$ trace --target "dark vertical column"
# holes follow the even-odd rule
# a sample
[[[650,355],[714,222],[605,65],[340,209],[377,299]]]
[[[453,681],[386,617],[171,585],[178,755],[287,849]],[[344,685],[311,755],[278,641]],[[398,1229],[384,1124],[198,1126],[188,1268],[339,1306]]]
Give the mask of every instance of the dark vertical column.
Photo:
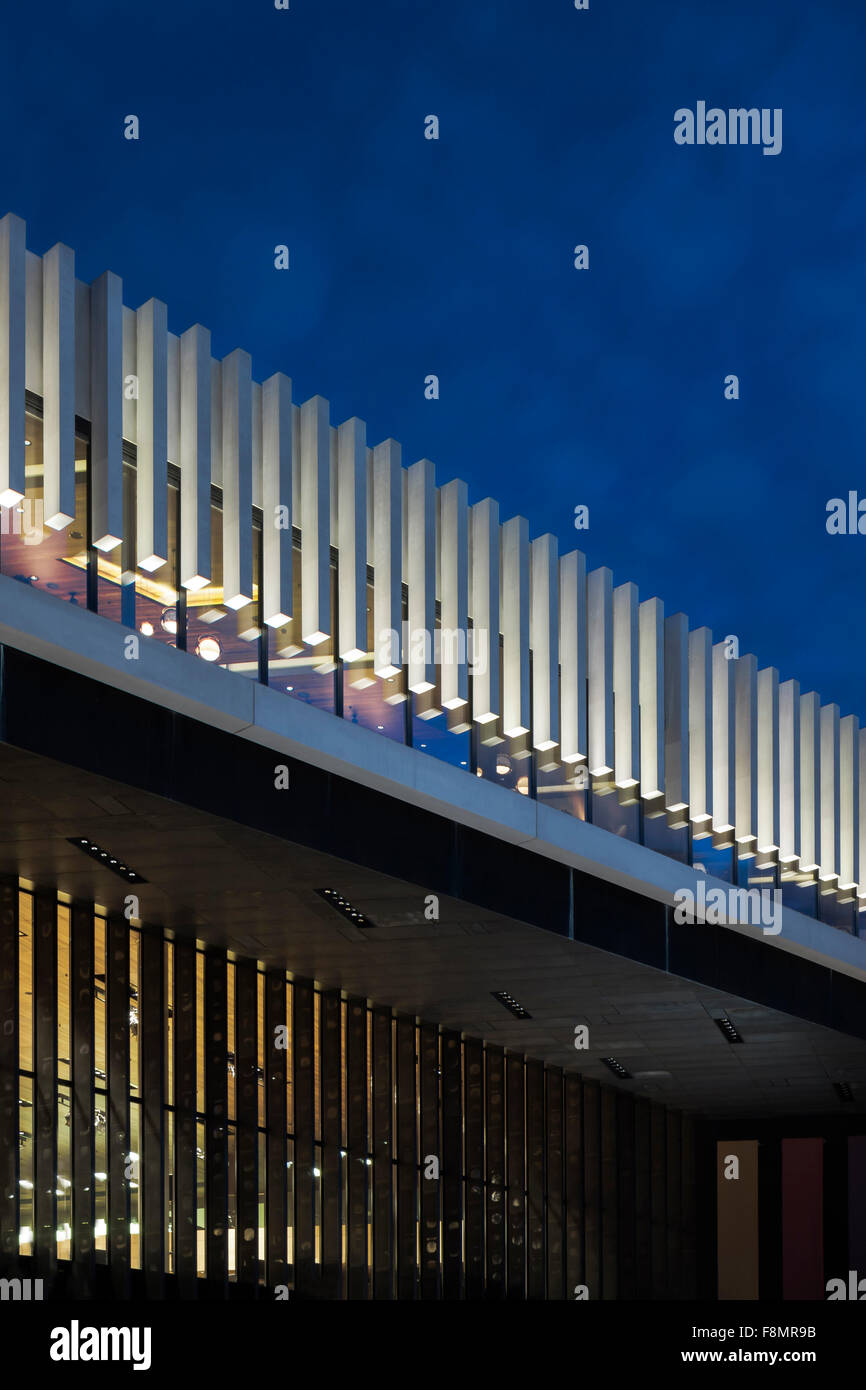
[[[19,983],[18,953],[19,949],[18,886],[14,880],[2,879],[0,883],[0,1269],[5,1277],[14,1276],[18,1264],[20,1148],[19,1141],[19,1032],[18,1009]]]
[[[783,1296],[785,1300],[823,1300],[825,1296],[823,1260],[823,1140],[819,1138],[798,1138],[782,1140],[783,1281]]]
[[[652,1299],[663,1299],[667,1297],[666,1184],[665,1175],[666,1124],[664,1107],[651,1104],[650,1115],[650,1186]]]
[[[161,933],[143,930],[140,934],[139,1033],[141,1087],[140,1221],[142,1261],[148,1298],[162,1298],[165,1264],[165,1078],[166,1074],[164,1050],[165,992],[164,948]]]
[[[484,1234],[485,1212],[484,1171],[484,1057],[483,1042],[472,1039],[464,1042],[464,1090],[466,1189],[466,1298],[472,1300],[482,1299],[484,1290]]]
[[[507,1054],[506,1059],[506,1088],[507,1100],[506,1113],[507,1135],[506,1163],[508,1192],[507,1201],[507,1291],[509,1297],[524,1297],[526,1290],[526,1232],[525,1199],[526,1166],[525,1153],[525,1070],[523,1057]]]
[[[220,1298],[227,1296],[228,1270],[228,1067],[227,1044],[228,1014],[226,954],[221,950],[209,949],[205,954],[204,986],[205,1073],[206,1237],[208,1295]]]
[[[124,916],[111,915],[106,922],[107,986],[107,1048],[108,1052],[107,1081],[109,1258],[111,1267],[111,1281],[115,1298],[129,1298],[130,1244],[129,1184],[137,1170],[130,1160],[130,1080],[129,1029],[130,994],[129,927]]]
[[[718,1300],[757,1300],[759,1296],[758,1170],[758,1141],[718,1141],[716,1148],[717,1176],[717,1232]]]
[[[420,1032],[420,1100],[421,1166],[422,1172],[420,1200],[421,1240],[421,1297],[427,1299],[439,1299],[441,1294],[440,1203],[442,1183],[441,1173],[442,1159],[439,1094],[440,1086],[439,1043],[438,1024],[421,1023]],[[438,1158],[439,1176],[427,1179],[426,1172],[430,1158]]]
[[[323,1292],[328,1299],[342,1298],[342,1178],[340,1150],[342,1144],[341,1039],[342,1008],[339,989],[322,993],[321,1009],[322,1161],[322,1246]]]
[[[235,1091],[237,1182],[236,1235],[237,1285],[256,1291],[259,1269],[258,1248],[259,1145],[258,1140],[258,991],[257,970],[254,962],[238,961],[235,967],[235,1060],[236,1068]]]
[[[367,1230],[369,1178],[368,1155],[370,1145],[367,1129],[367,1008],[365,999],[349,998],[347,1009],[347,1035],[346,1058],[347,1071],[348,1235],[348,1295],[350,1299],[367,1299],[369,1294]]]
[[[505,1058],[502,1048],[488,1045],[486,1049],[487,1193],[486,1239],[487,1255],[487,1295],[492,1298],[503,1298],[505,1294]]]
[[[57,1065],[57,949],[56,900],[53,895],[36,894],[34,906],[33,981],[35,1037],[33,1138],[35,1159],[34,1247],[38,1276],[50,1282],[56,1271],[57,1114],[58,1110]]]
[[[682,1127],[682,1297],[687,1300],[697,1299],[697,1207],[695,1129],[694,1121],[690,1117],[682,1116]]]
[[[583,1081],[584,1196],[584,1243],[585,1277],[583,1282],[587,1285],[590,1300],[595,1301],[603,1297],[601,1245],[601,1105],[599,1084],[593,1081]]]
[[[390,1009],[378,1008],[373,1011],[373,1271],[374,1298],[393,1299],[393,1147],[392,1122],[392,1018]]]
[[[781,1139],[774,1137],[760,1142],[758,1149],[757,1196],[758,1230],[758,1297],[763,1301],[782,1301],[782,1194]]]
[[[866,1277],[866,1137],[857,1136],[848,1138],[848,1164],[847,1181],[848,1203],[848,1262],[846,1268],[860,1271],[858,1278]]]
[[[294,1159],[294,1222],[295,1288],[303,1296],[311,1296],[315,1288],[314,1135],[314,1020],[313,987],[311,983],[295,980],[292,991],[293,1047]]]
[[[565,1263],[566,1277],[565,1298],[572,1301],[575,1297],[575,1289],[586,1284],[584,1248],[584,1151],[583,1128],[583,1088],[580,1075],[566,1074],[564,1078],[565,1118]]]
[[[549,1300],[562,1300],[565,1295],[564,1273],[563,1204],[564,1166],[563,1106],[563,1076],[559,1068],[546,1068],[546,1195],[547,1296]]]
[[[636,1299],[643,1301],[649,1300],[652,1296],[651,1188],[650,1103],[642,1098],[636,1098],[634,1104],[635,1178],[635,1239]]]
[[[616,1167],[618,1254],[617,1269],[617,1297],[621,1300],[634,1300],[636,1296],[635,1235],[635,1105],[631,1094],[617,1093]]]
[[[463,1295],[463,1275],[462,1221],[463,1217],[462,1186],[463,1161],[461,1040],[459,1033],[443,1031],[441,1040],[443,1112],[442,1117],[443,1134],[442,1201],[444,1237],[443,1264],[443,1291],[445,1299],[460,1299]]]
[[[396,1105],[397,1141],[397,1284],[399,1299],[414,1299],[417,1294],[417,1204],[419,1181],[417,1155],[416,1066],[416,1031],[414,1018],[397,1017],[397,1101]]]
[[[847,1270],[858,1267],[847,1264],[848,1246],[848,1148],[846,1136],[831,1133],[824,1141],[823,1164],[823,1256],[824,1279],[844,1273],[847,1281]],[[759,1152],[759,1174],[764,1165],[765,1144],[761,1144]],[[764,1214],[759,1205],[759,1211],[763,1219]]]
[[[681,1116],[678,1112],[668,1110],[666,1120],[666,1218],[667,1240],[667,1298],[679,1300],[682,1296],[682,1149]]]
[[[287,1250],[288,1208],[287,1195],[287,1095],[288,1067],[287,996],[285,971],[281,970],[268,970],[265,982],[265,1070],[267,1137],[266,1143],[267,1259],[267,1284],[272,1297],[275,1287],[288,1285]]]
[[[617,1127],[617,1092],[608,1087],[602,1087],[600,1093],[600,1138],[601,1182],[601,1236],[602,1296],[605,1300],[616,1300],[619,1295],[618,1238]]]
[[[176,940],[174,946],[174,994],[173,1017],[175,1131],[174,1172],[174,1251],[179,1294],[186,1299],[197,1295],[197,1179],[196,1084],[196,952],[194,942]]]
[[[545,1245],[545,1151],[544,1068],[542,1063],[528,1060],[526,1064],[526,1128],[527,1196],[527,1296],[531,1299],[543,1300],[545,1296],[546,1274]]]

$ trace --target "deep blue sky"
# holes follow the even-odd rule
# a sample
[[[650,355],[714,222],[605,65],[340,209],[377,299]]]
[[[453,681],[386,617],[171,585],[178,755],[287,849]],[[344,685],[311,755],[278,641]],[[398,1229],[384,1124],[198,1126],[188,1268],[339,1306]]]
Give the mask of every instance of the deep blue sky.
[[[298,0],[285,13],[266,0],[48,3],[5,8],[0,53],[3,207],[28,219],[28,246],[40,254],[59,239],[74,247],[81,279],[111,269],[123,277],[126,304],[163,298],[174,333],[198,321],[212,329],[215,354],[247,348],[257,380],[280,368],[293,377],[298,402],[317,392],[331,400],[333,422],[359,414],[373,444],[391,435],[402,443],[404,463],[432,457],[439,482],[465,477],[474,502],[492,493],[506,516],[518,513],[601,565],[724,636],[866,721],[863,669],[866,536],[830,537],[825,529],[827,499],[865,488],[866,257],[866,7],[862,0],[592,1],[589,13],[564,0]],[[770,158],[755,147],[679,147],[673,141],[674,109],[697,104],[783,108],[783,152]],[[123,117],[135,112],[142,123],[139,143],[123,139]],[[573,269],[574,244],[590,245],[590,272]],[[273,270],[275,244],[289,244],[292,270]],[[590,532],[572,529],[579,502],[590,505]],[[423,139],[424,116],[441,118],[439,143]],[[442,399],[425,401],[422,381],[438,373]],[[741,400],[724,400],[723,378],[738,373]]]

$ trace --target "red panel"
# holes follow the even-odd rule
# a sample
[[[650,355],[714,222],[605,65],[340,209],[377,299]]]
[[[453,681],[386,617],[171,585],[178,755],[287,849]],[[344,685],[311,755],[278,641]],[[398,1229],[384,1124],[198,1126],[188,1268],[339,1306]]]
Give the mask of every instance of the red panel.
[[[824,1300],[823,1209],[823,1141],[819,1139],[784,1139],[782,1145],[783,1299],[788,1300]]]

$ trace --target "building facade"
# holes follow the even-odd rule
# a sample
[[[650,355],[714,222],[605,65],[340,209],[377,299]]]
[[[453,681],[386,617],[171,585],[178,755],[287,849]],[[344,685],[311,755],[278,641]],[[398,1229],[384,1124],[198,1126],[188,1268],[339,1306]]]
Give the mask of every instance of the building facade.
[[[247,352],[214,360],[206,328],[170,334],[161,302],[126,308],[117,275],[79,282],[70,248],[28,252],[23,222],[10,213],[0,223],[0,776],[6,791],[0,955],[0,1246],[5,1272],[30,1271],[56,1293],[342,1298],[687,1298],[709,1289],[715,1256],[713,1225],[716,1156],[704,1118],[753,1114],[779,1055],[768,1047],[739,1109],[735,1076],[711,1049],[738,1004],[781,1030],[789,1013],[820,1063],[798,1112],[821,1116],[831,1086],[865,1078],[861,914],[866,908],[866,729],[708,630],[558,546],[455,480],[439,486],[429,459],[404,468],[395,440],[369,447],[361,420],[333,425],[322,397],[296,405],[287,376],[254,382]],[[644,1065],[640,1092],[621,1050],[650,1058],[675,1014],[693,1030],[674,1043],[681,1070]],[[734,907],[683,933],[673,904],[709,887]],[[688,1063],[703,1046],[718,1092]],[[652,1008],[655,1033],[621,1021]],[[760,909],[769,896],[779,919],[771,937]]]

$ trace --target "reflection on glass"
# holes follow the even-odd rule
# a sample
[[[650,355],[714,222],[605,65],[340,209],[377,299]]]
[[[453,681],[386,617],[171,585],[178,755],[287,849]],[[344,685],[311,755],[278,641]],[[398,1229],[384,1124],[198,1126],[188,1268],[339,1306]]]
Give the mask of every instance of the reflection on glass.
[[[373,586],[367,584],[367,651],[363,658],[350,663],[342,663],[342,680],[343,716],[351,723],[373,730],[397,742],[405,742],[405,715],[404,708],[406,697],[403,687],[402,675],[383,679],[374,675]]]
[[[278,628],[267,627],[268,681],[269,686],[315,707],[333,713],[336,709],[336,679],[337,665],[332,634],[314,647],[304,642],[300,636],[302,606],[300,548],[295,546],[293,552],[293,620]],[[331,590],[331,634],[335,631],[336,572],[333,563],[330,568]]]
[[[210,664],[215,664],[256,681],[259,675],[259,640],[262,630],[258,622],[259,590],[258,578],[261,561],[261,530],[253,529],[253,601],[237,611],[224,605],[222,506],[212,500],[210,511],[211,533],[211,570],[209,583],[202,589],[187,592],[187,650]]]
[[[55,530],[44,525],[43,425],[41,416],[28,409],[26,414],[25,497],[22,503],[0,508],[0,572],[76,606],[87,607],[86,569],[87,561],[87,441],[75,435],[75,517],[63,530]]]

